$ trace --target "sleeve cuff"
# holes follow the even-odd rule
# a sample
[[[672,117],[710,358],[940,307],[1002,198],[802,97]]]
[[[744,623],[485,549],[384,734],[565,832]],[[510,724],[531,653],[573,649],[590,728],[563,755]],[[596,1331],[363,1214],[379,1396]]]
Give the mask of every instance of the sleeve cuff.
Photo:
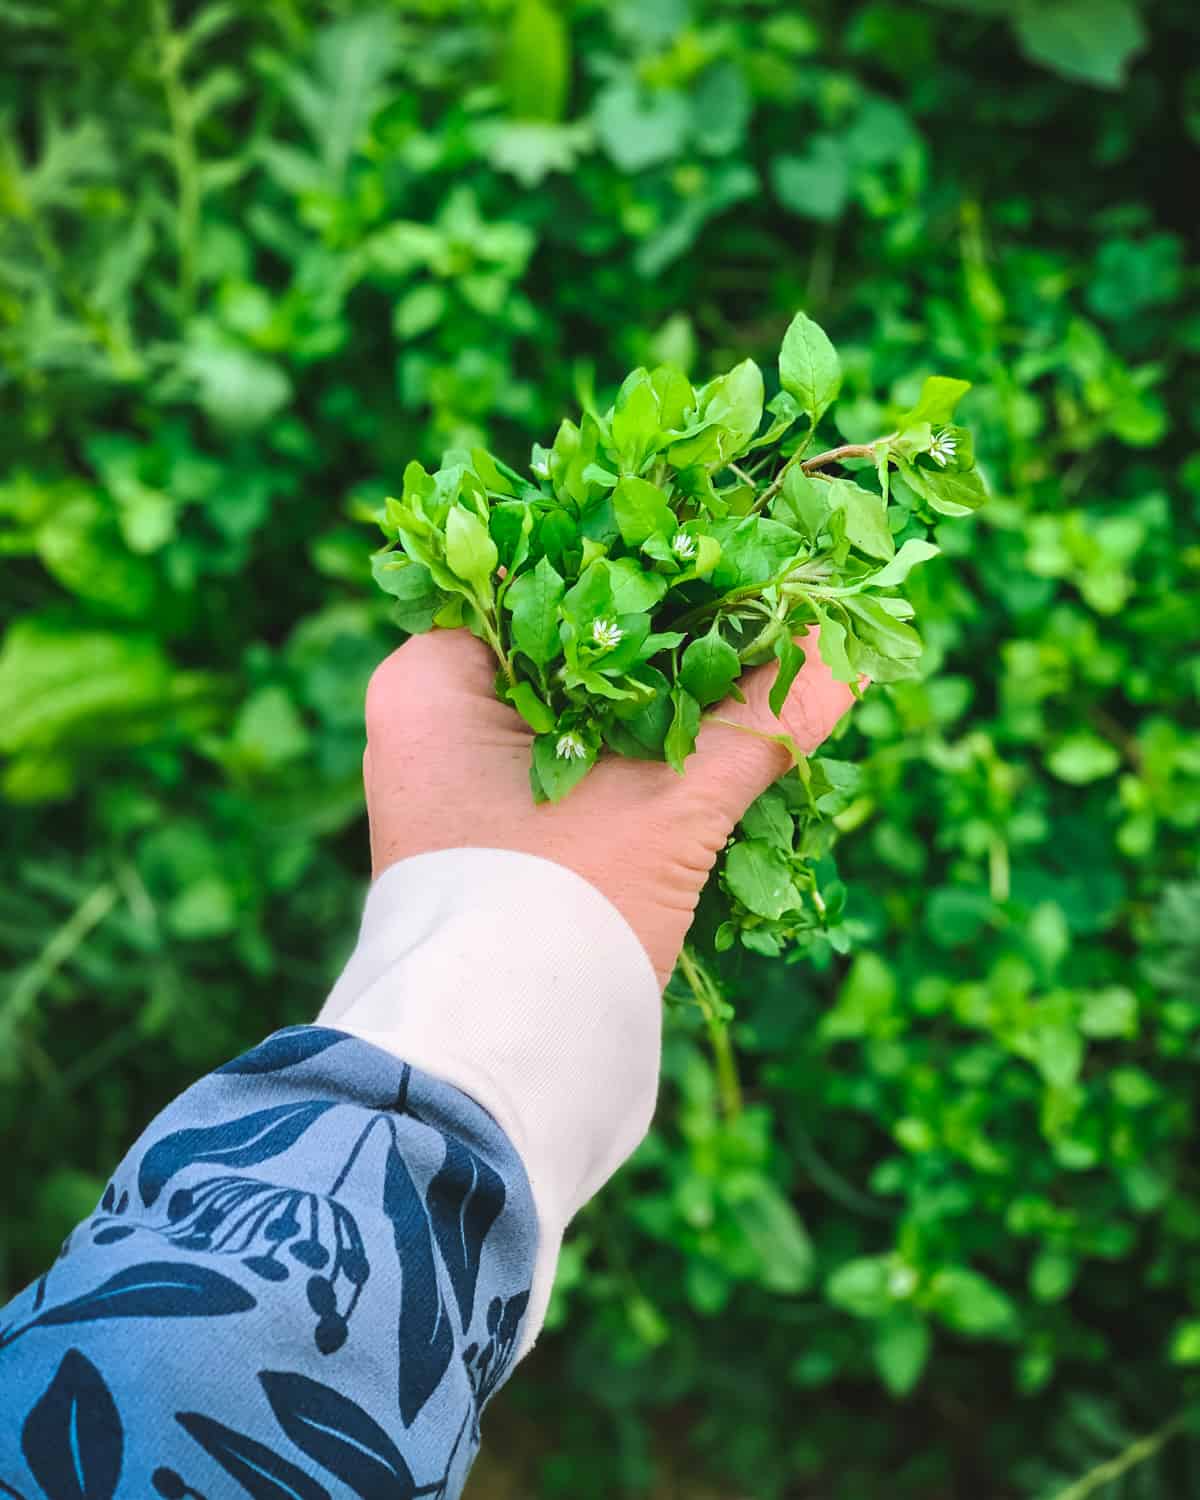
[[[357,946],[317,1020],[359,1036],[459,1089],[488,1111],[506,1133],[523,1160],[538,1213],[539,1243],[522,1355],[544,1319],[563,1231],[579,1207],[598,1190],[643,1139],[653,1116],[660,1060],[661,994],[649,957],[626,920],[596,888],[568,868],[532,855],[488,848],[435,851],[401,861],[384,872],[369,891]]]

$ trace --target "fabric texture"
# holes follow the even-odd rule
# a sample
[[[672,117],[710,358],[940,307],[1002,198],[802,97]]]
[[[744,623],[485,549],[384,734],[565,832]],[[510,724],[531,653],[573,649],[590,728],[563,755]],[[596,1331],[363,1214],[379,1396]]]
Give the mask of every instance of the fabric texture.
[[[627,1158],[649,1129],[655,1105],[661,1048],[661,993],[649,957],[625,918],[595,887],[568,868],[532,855],[492,849],[453,849],[407,858],[385,871],[369,892],[357,946],[318,1020],[354,1033],[463,1091],[494,1116],[516,1148],[529,1177],[541,1232],[520,1356],[526,1351],[543,1321],[564,1229],[571,1218]]]
[[[153,1122],[114,1174],[94,1215],[72,1233],[55,1265],[0,1313],[0,1495],[57,1500],[189,1500],[367,1497],[458,1496],[479,1441],[479,1414],[515,1361],[527,1312],[538,1239],[533,1197],[517,1151],[494,1120],[465,1094],[345,1031],[313,1026],[284,1030],[190,1088]]]

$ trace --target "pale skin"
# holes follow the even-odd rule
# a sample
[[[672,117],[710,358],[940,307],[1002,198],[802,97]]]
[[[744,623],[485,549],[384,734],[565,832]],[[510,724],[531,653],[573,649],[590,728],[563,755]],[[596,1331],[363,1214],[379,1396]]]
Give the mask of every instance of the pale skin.
[[[496,664],[490,649],[465,630],[441,630],[409,640],[376,668],[367,690],[364,776],[374,877],[405,857],[445,848],[480,847],[528,852],[571,868],[602,892],[624,916],[645,947],[662,987],[673,971],[703,885],[734,826],[750,802],[789,768],[789,754],[782,746],[715,721],[722,718],[767,734],[788,733],[806,753],[821,745],[853,701],[852,689],[835,680],[817,653],[815,633],[800,641],[808,653],[778,720],[766,701],[777,670],[775,663],[749,671],[739,682],[747,701],[726,700],[705,717],[694,754],[681,777],[665,764],[606,756],[562,803],[534,805],[529,782],[531,732],[513,709],[497,700],[493,687]]]

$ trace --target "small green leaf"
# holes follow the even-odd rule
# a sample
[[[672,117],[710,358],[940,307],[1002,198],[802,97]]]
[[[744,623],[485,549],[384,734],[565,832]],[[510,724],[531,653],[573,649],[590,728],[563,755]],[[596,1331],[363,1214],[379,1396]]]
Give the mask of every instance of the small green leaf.
[[[795,316],[784,337],[779,362],[781,385],[810,417],[814,426],[836,397],[841,386],[842,374],[839,360],[833,345],[820,327],[801,311]]]
[[[932,1341],[928,1323],[914,1308],[902,1305],[892,1309],[877,1325],[873,1345],[873,1354],[876,1366],[885,1385],[896,1396],[905,1396],[915,1387],[927,1363]]]
[[[505,595],[504,604],[512,613],[511,632],[514,646],[539,665],[547,665],[558,655],[560,648],[558,628],[559,620],[559,606],[564,596],[565,582],[544,555],[534,569],[517,577]]]
[[[623,557],[609,562],[608,566],[611,583],[613,608],[619,614],[635,613],[650,610],[662,599],[668,588],[668,580],[660,574],[646,571],[635,557]]]
[[[844,1262],[830,1275],[825,1288],[826,1296],[831,1303],[857,1317],[869,1319],[879,1318],[888,1312],[894,1302],[890,1288],[893,1270],[887,1256],[863,1256]]]
[[[475,513],[457,504],[451,506],[446,518],[446,562],[457,577],[470,583],[480,597],[487,597],[491,591],[491,579],[499,558],[498,550],[487,528]]]
[[[786,855],[792,852],[795,834],[795,825],[792,814],[788,808],[786,796],[781,786],[774,784],[752,802],[741,819],[741,826],[747,838],[766,842]]]
[[[683,774],[685,760],[694,751],[700,720],[700,706],[696,699],[678,683],[671,691],[673,713],[670,726],[664,740],[663,748],[667,761],[677,773]]]
[[[779,661],[779,668],[768,696],[769,707],[776,717],[780,717],[791,687],[806,658],[806,652],[785,632],[776,639],[775,654]]]
[[[950,1329],[971,1336],[1000,1335],[1009,1332],[1016,1324],[1016,1310],[1008,1296],[979,1273],[965,1267],[951,1267],[937,1273],[930,1283],[928,1296],[931,1309]]]
[[[978,509],[987,500],[987,493],[978,472],[973,469],[958,471],[921,466],[901,460],[901,471],[909,484],[939,513],[954,516],[964,516]]]
[[[901,433],[923,422],[937,427],[949,423],[960,400],[971,388],[971,382],[940,376],[932,376],[925,380],[916,405],[897,419],[896,429]]]
[[[1114,89],[1123,82],[1130,60],[1146,46],[1146,31],[1133,0],[1021,0],[1016,8],[1015,25],[1020,45],[1029,58],[1070,79],[1075,79]]]
[[[737,652],[720,635],[718,625],[716,620],[706,635],[691,642],[683,654],[679,676],[684,687],[705,707],[723,699],[740,673],[741,665]]]
[[[638,548],[651,536],[657,534],[670,538],[677,526],[676,518],[662,491],[645,479],[627,477],[620,480],[612,494],[617,523],[623,540],[631,547]]]
[[[373,576],[379,587],[396,599],[395,620],[401,629],[411,634],[424,633],[432,628],[434,616],[443,601],[443,595],[436,586],[429,569],[393,551],[383,551],[372,554],[371,563]]]
[[[582,756],[558,753],[563,736],[555,731],[538,735],[533,744],[533,769],[545,795],[552,802],[560,801],[584,778],[595,762],[597,754],[595,746],[576,736],[584,751]]]
[[[647,371],[639,368],[627,378],[619,391],[612,418],[611,429],[613,446],[620,460],[622,472],[635,475],[647,454],[651,451],[660,429],[660,414],[658,398]]]
[[[760,916],[776,919],[798,905],[798,897],[789,862],[781,852],[763,839],[750,839],[735,842],[726,855],[724,873],[729,889],[746,908]]]
[[[836,680],[849,684],[857,681],[858,674],[851,664],[846,649],[846,628],[841,622],[814,605],[820,628],[818,644],[820,657],[830,669]]]
[[[890,563],[866,580],[869,586],[879,588],[897,586],[904,582],[913,567],[939,554],[940,550],[936,545],[918,538],[912,538],[905,542]]]
[[[861,551],[872,557],[888,560],[895,556],[895,543],[888,524],[886,506],[881,497],[847,480],[835,479],[821,482],[829,492],[828,501],[831,508],[840,509],[845,513],[846,534],[852,544]]]
[[[1110,742],[1091,731],[1085,729],[1069,734],[1047,755],[1046,762],[1051,772],[1061,780],[1073,785],[1085,785],[1113,774],[1120,767],[1120,753]]]
[[[520,681],[508,691],[510,701],[527,724],[538,734],[546,734],[555,728],[555,716],[527,681]]]

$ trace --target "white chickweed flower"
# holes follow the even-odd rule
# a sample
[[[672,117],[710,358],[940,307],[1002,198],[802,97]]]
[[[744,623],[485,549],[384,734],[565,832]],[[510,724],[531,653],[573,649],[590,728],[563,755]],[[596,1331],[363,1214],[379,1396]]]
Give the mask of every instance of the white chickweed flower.
[[[942,433],[934,438],[928,451],[930,456],[940,466],[944,467],[955,455],[957,447],[957,439],[950,434]]]
[[[696,555],[697,545],[694,537],[681,531],[676,533],[672,541],[672,550],[677,558],[686,561],[693,559]]]
[[[556,756],[567,760],[574,759],[582,759],[586,757],[586,748],[580,737],[575,732],[566,732],[559,736],[556,745]]]
[[[592,627],[592,639],[595,644],[605,649],[613,649],[620,641],[624,632],[613,619],[598,618],[594,621]]]

